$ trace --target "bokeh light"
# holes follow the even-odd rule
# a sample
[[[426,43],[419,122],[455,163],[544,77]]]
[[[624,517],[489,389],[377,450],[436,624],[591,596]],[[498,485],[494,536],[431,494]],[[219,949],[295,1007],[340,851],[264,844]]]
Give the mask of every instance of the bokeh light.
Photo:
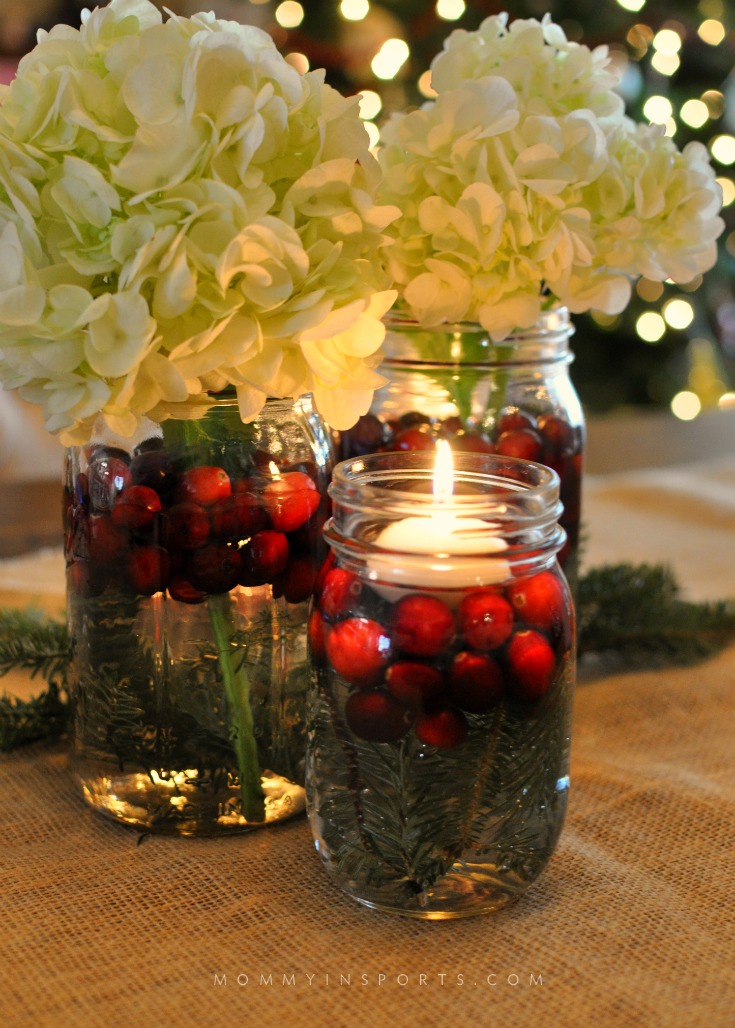
[[[645,116],[650,122],[658,124],[665,124],[673,113],[673,108],[670,100],[666,97],[659,95],[652,95],[646,101],[643,107],[643,112]]]
[[[687,300],[680,298],[673,298],[664,305],[663,312],[664,319],[669,326],[675,329],[682,330],[688,327],[692,322],[694,318],[694,310],[692,304]]]
[[[714,138],[711,142],[710,147],[712,155],[720,164],[727,165],[735,163],[735,137],[728,135],[721,135]]]
[[[301,4],[293,0],[285,0],[276,9],[275,14],[275,18],[278,24],[283,28],[294,28],[300,25],[304,18],[304,9]]]
[[[679,68],[681,63],[678,54],[656,51],[651,58],[651,64],[653,68],[661,74],[668,76],[674,75]]]
[[[437,95],[436,90],[432,87],[431,82],[432,74],[430,70],[426,70],[422,74],[419,79],[417,84],[419,91],[424,98],[432,98]]]
[[[709,118],[709,110],[705,102],[699,99],[688,99],[682,106],[680,112],[681,119],[686,124],[695,129],[703,126]]]
[[[437,0],[436,5],[436,12],[438,17],[447,21],[454,21],[460,19],[465,12],[466,8],[465,0]]]
[[[652,42],[653,48],[664,54],[668,54],[673,55],[678,53],[682,45],[682,40],[678,33],[674,30],[665,28],[656,33]]]
[[[409,47],[403,39],[392,38],[385,41],[371,63],[372,71],[377,78],[387,81],[393,79],[406,61],[410,55]]]
[[[379,114],[383,104],[382,99],[378,93],[372,90],[361,90],[360,97],[360,117],[365,120],[369,120],[373,119]]]
[[[707,19],[701,23],[698,29],[698,34],[703,41],[714,46],[719,45],[725,37],[726,31],[724,26],[720,21],[713,19]]]
[[[370,8],[368,0],[341,0],[339,11],[341,15],[345,20],[354,21],[359,21],[364,19],[369,12]]]
[[[651,343],[656,343],[663,337],[666,331],[666,324],[663,317],[659,313],[653,312],[645,312],[639,316],[636,322],[636,331],[639,337],[646,342]]]
[[[672,412],[678,419],[686,421],[693,420],[701,412],[702,406],[701,402],[696,393],[688,390],[678,392],[672,399],[670,406]]]
[[[292,52],[285,55],[285,60],[295,68],[299,73],[304,74],[309,71],[310,65],[309,59],[305,54],[298,52]]]
[[[723,206],[726,207],[731,205],[735,200],[735,182],[731,179],[724,177],[718,177],[716,180],[722,189],[723,197]]]

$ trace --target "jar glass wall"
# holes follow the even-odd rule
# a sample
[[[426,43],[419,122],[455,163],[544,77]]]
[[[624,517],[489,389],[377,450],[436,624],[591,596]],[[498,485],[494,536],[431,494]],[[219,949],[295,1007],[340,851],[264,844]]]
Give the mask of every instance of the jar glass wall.
[[[438,502],[432,494],[433,454],[385,452],[338,464],[331,488],[335,512],[325,531],[333,551],[320,576],[309,630],[317,682],[310,712],[307,757],[307,803],[317,849],[331,877],[345,891],[366,905],[419,918],[454,918],[493,910],[522,895],[548,862],[562,828],[568,788],[571,699],[575,671],[573,610],[568,586],[556,558],[565,535],[559,527],[558,478],[549,468],[514,459],[467,453],[455,454],[455,493]]]
[[[189,417],[147,423],[131,441],[102,432],[87,445],[67,450],[65,508],[68,616],[73,654],[71,693],[75,714],[74,769],[87,802],[100,812],[148,830],[189,834],[226,833],[280,820],[304,809],[303,785],[306,699],[309,681],[306,642],[309,600],[325,550],[321,529],[326,515],[331,452],[326,429],[308,399],[268,402],[255,423],[243,425],[234,398],[187,410]]]
[[[478,324],[457,324],[426,330],[405,316],[393,313],[386,318],[385,358],[379,370],[389,381],[377,391],[369,414],[362,417],[354,428],[340,435],[338,455],[343,459],[372,452],[432,449],[438,438],[446,438],[456,452],[496,453],[540,462],[554,469],[560,477],[563,508],[561,521],[568,537],[559,559],[573,588],[577,577],[585,429],[582,409],[569,375],[571,325],[566,308],[547,311],[535,325],[496,344]]]

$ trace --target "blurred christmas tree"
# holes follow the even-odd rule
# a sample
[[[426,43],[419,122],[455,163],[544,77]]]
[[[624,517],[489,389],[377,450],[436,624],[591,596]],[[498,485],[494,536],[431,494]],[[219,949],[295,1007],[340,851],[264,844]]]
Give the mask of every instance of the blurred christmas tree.
[[[325,67],[329,81],[344,92],[364,92],[363,115],[377,125],[389,113],[421,102],[431,95],[427,68],[453,28],[475,29],[485,17],[509,9],[512,17],[542,17],[547,11],[571,38],[593,47],[605,43],[623,71],[622,91],[632,117],[663,123],[681,148],[691,140],[699,140],[709,147],[723,189],[728,227],[720,241],[721,260],[703,281],[685,289],[642,280],[627,311],[618,318],[578,316],[574,377],[587,407],[599,411],[622,405],[672,405],[678,416],[691,417],[701,408],[735,403],[735,180],[731,169],[735,162],[735,14],[730,0],[670,0],[666,4],[648,0],[513,0],[512,4],[455,0],[319,0],[276,3],[230,0],[217,6],[217,14],[255,20],[266,27],[298,67]]]
[[[494,3],[489,0],[302,0],[211,0],[217,16],[264,26],[297,67],[325,67],[328,80],[345,93],[363,92],[363,114],[377,139],[379,122],[393,111],[420,103],[430,95],[428,66],[447,35],[455,28],[475,29],[485,17],[508,9],[512,17],[542,17],[547,11],[571,38],[592,47],[606,43],[623,73],[622,91],[632,117],[664,123],[680,148],[693,139],[708,146],[723,190],[727,228],[720,241],[720,259],[717,267],[687,289],[642,280],[625,314],[616,318],[578,316],[574,377],[587,408],[598,411],[622,405],[671,405],[679,417],[692,417],[703,407],[735,406],[735,73],[735,8],[732,0],[521,0]],[[198,0],[159,0],[160,5],[187,16],[211,5]],[[71,23],[89,0],[48,0]]]

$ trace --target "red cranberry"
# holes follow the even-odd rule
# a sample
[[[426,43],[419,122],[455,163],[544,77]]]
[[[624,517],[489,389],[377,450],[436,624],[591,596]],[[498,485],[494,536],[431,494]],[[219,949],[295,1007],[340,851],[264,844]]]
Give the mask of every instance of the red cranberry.
[[[424,709],[436,701],[443,691],[443,676],[437,668],[417,662],[401,661],[391,664],[386,673],[386,683],[391,694],[403,705],[412,709]]]
[[[326,639],[328,631],[328,627],[324,621],[318,610],[314,610],[311,615],[308,625],[308,638],[312,659],[316,664],[323,665],[326,658]]]
[[[92,511],[106,511],[110,509],[117,495],[123,491],[131,482],[131,474],[127,455],[119,456],[111,455],[103,450],[88,466],[88,479],[90,503]]]
[[[536,425],[536,419],[530,414],[521,410],[516,406],[509,406],[502,409],[497,419],[495,427],[497,436],[508,431],[512,431],[522,429],[535,429]]]
[[[295,471],[285,473],[265,486],[263,493],[263,503],[275,530],[282,532],[293,532],[306,523],[319,507],[321,499],[315,483],[310,476],[302,472]]]
[[[67,567],[67,580],[69,591],[84,598],[89,598],[97,596],[104,592],[108,580],[107,569],[100,565],[83,558],[76,558]]]
[[[113,564],[119,561],[127,551],[129,544],[127,535],[115,527],[110,517],[103,515],[91,515],[87,523],[87,533],[89,556],[92,561],[107,564]]]
[[[199,604],[205,601],[206,597],[206,593],[201,590],[196,588],[186,577],[181,574],[177,574],[170,577],[168,583],[168,591],[171,598],[177,601],[191,605]]]
[[[210,535],[210,520],[207,511],[201,506],[189,501],[183,501],[170,508],[162,517],[162,531],[165,544],[169,550],[180,549],[196,549],[206,544]]]
[[[237,490],[234,494],[219,500],[210,508],[211,520],[213,534],[224,541],[246,540],[265,527],[267,520],[265,513],[252,493]]]
[[[517,579],[507,587],[507,595],[518,619],[531,627],[557,633],[561,631],[571,616],[567,593],[562,581],[554,572],[546,570],[529,577]]]
[[[176,484],[177,478],[171,456],[162,449],[151,449],[136,454],[130,464],[131,479],[134,484],[146,486],[155,490],[164,502],[169,502]]]
[[[514,619],[512,607],[504,597],[492,589],[479,589],[466,594],[458,608],[457,617],[459,629],[470,646],[479,650],[492,650],[502,645],[511,634]]]
[[[352,613],[362,591],[362,584],[357,576],[351,572],[339,567],[332,567],[322,579],[319,597],[319,607],[324,617],[330,621],[335,621]]]
[[[449,689],[452,700],[463,710],[475,713],[484,713],[495,707],[502,698],[504,682],[500,665],[490,656],[485,654],[462,651],[455,656],[451,669]]]
[[[420,657],[431,657],[442,653],[451,646],[455,635],[455,620],[451,609],[442,601],[432,596],[424,594],[412,594],[402,599],[395,608],[394,637],[397,647],[407,654]]]
[[[131,485],[118,495],[115,501],[111,516],[116,527],[133,532],[143,532],[152,527],[157,515],[162,509],[161,501],[157,493],[148,487],[139,485]]]
[[[319,596],[329,573],[335,565],[335,559],[333,551],[329,550],[319,570],[315,584],[315,594]]]
[[[161,547],[150,544],[145,544],[136,547],[131,551],[125,566],[125,572],[128,585],[136,594],[148,596],[165,589],[170,567],[170,561],[167,552]]]
[[[348,725],[354,734],[364,740],[379,743],[395,742],[404,736],[410,727],[411,719],[409,712],[392,697],[385,692],[355,692],[348,698],[345,707],[345,717]]]
[[[210,543],[204,547],[193,551],[187,563],[187,576],[194,587],[204,592],[213,594],[229,592],[238,582],[241,570],[241,559],[239,551],[235,548],[223,543]]]
[[[433,450],[435,447],[435,439],[429,427],[413,427],[404,429],[397,434],[391,445],[391,449],[402,451],[416,451]]]
[[[496,448],[494,444],[479,433],[473,432],[461,432],[452,441],[452,446],[456,451],[463,452],[470,452],[492,454],[496,453]]]
[[[340,455],[343,460],[351,457],[362,456],[378,451],[384,443],[386,438],[386,431],[382,422],[374,414],[367,414],[360,417],[354,427],[341,433],[340,446]]]
[[[278,577],[278,591],[288,603],[295,604],[304,602],[312,597],[317,570],[313,560],[307,555],[297,555],[289,560],[286,570]],[[274,581],[274,595],[277,594],[276,584]]]
[[[243,570],[246,576],[243,580],[243,584],[263,584],[271,581],[285,570],[289,557],[289,545],[286,536],[282,533],[270,530],[264,530],[257,533],[242,550]]]
[[[389,661],[391,652],[391,640],[385,629],[377,622],[363,617],[353,617],[338,623],[332,628],[326,640],[326,649],[329,660],[335,671],[347,681],[362,688],[368,688],[378,683],[382,678],[384,670]]]
[[[452,437],[463,431],[464,427],[462,419],[457,416],[450,416],[450,417],[443,419],[441,423],[441,433],[443,436]]]
[[[422,714],[416,722],[416,735],[421,743],[441,749],[453,748],[461,744],[467,737],[467,723],[461,712],[448,708]]]
[[[512,637],[507,647],[506,656],[512,678],[511,683],[514,693],[522,700],[531,701],[539,699],[547,693],[553,682],[556,662],[553,649],[545,637],[531,629],[518,632]]]
[[[283,459],[276,456],[266,450],[258,449],[252,453],[252,460],[253,464],[256,469],[269,469],[271,465],[275,465],[278,470],[282,469],[285,463]]]
[[[540,416],[538,420],[538,429],[543,439],[545,452],[548,457],[554,456],[559,457],[572,456],[576,449],[576,434],[574,429],[563,417],[548,413]]]
[[[537,432],[531,429],[512,429],[504,432],[498,437],[496,445],[497,453],[503,456],[513,457],[536,461],[540,460],[543,452],[541,438]]]
[[[175,499],[180,502],[189,501],[196,503],[204,507],[210,507],[219,500],[230,495],[232,490],[230,478],[222,467],[201,465],[186,470],[182,475],[175,493]]]
[[[431,418],[427,415],[415,410],[403,413],[400,417],[398,423],[401,429],[431,424]]]
[[[80,472],[76,477],[74,485],[74,505],[78,507],[87,507],[89,502],[89,481],[86,473]]]

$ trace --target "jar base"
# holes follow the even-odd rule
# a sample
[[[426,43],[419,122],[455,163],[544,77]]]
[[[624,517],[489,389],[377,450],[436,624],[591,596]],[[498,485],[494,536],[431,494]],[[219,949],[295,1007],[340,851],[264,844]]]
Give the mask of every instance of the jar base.
[[[92,809],[108,818],[146,832],[185,836],[219,836],[247,832],[289,819],[305,812],[305,792],[302,786],[269,771],[262,773],[261,784],[264,796],[265,818],[261,821],[249,821],[239,812],[240,796],[237,786],[227,785],[214,789],[212,775],[203,775],[195,771],[138,773],[111,773],[109,769],[81,768],[77,765],[74,769],[84,800]]]
[[[388,898],[363,892],[359,895],[342,883],[344,891],[362,905],[382,913],[406,917],[417,920],[441,921],[462,919],[494,913],[518,901],[533,883],[498,870],[494,865],[463,863],[459,869],[446,875],[439,885],[416,897],[413,905],[399,905]]]

